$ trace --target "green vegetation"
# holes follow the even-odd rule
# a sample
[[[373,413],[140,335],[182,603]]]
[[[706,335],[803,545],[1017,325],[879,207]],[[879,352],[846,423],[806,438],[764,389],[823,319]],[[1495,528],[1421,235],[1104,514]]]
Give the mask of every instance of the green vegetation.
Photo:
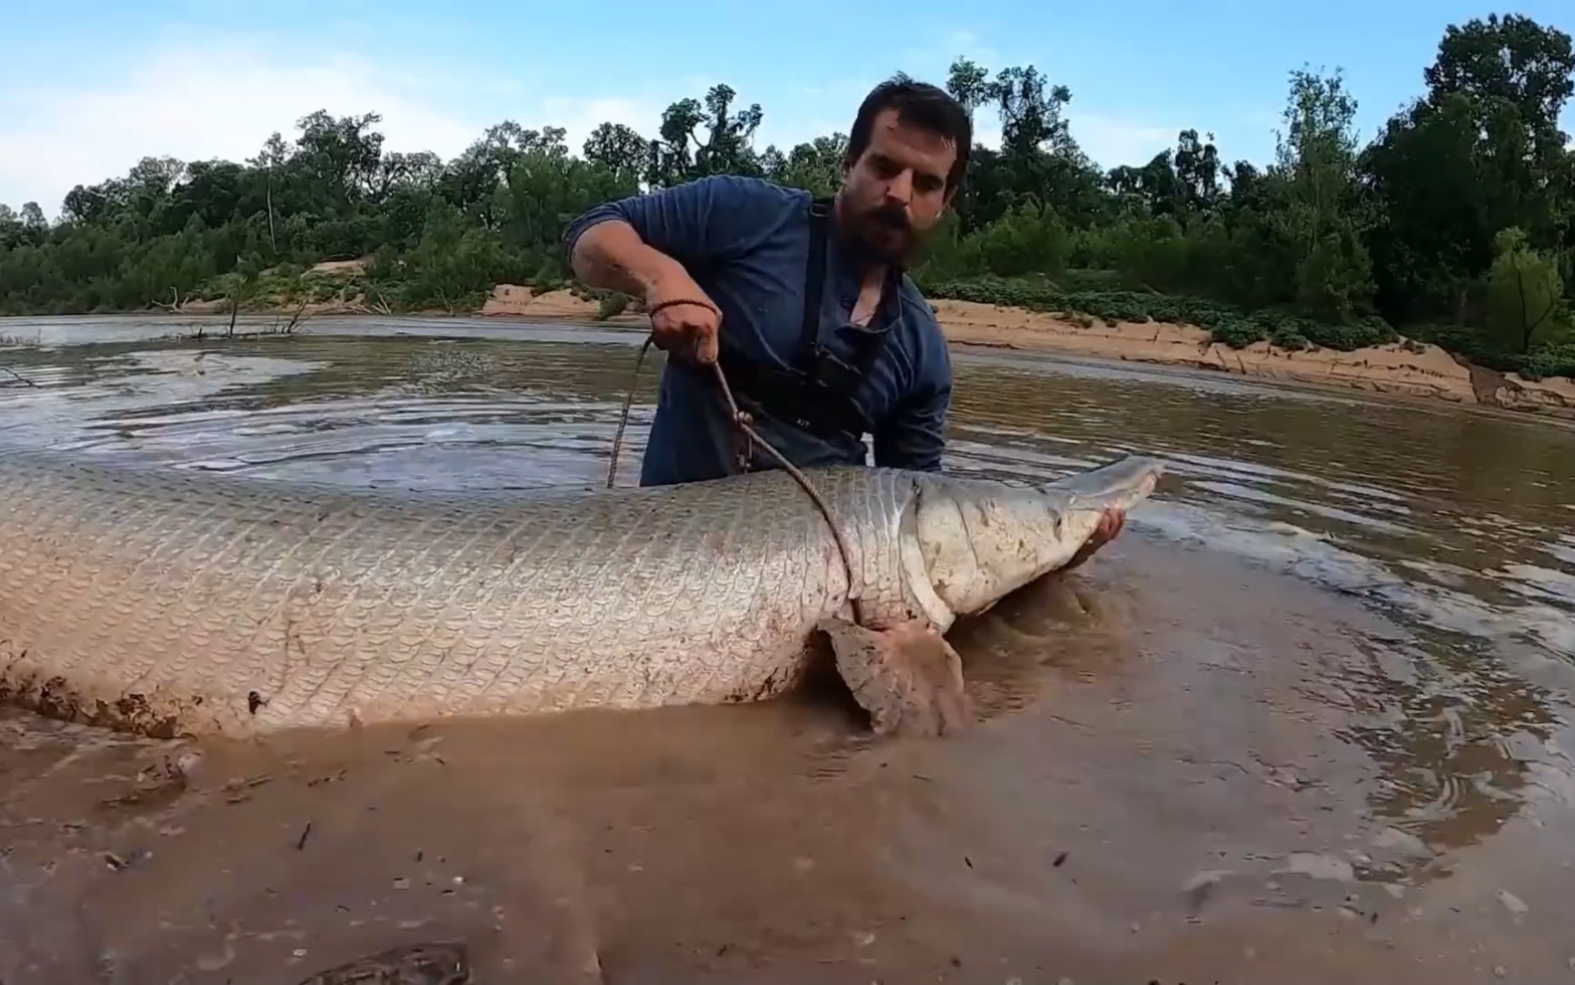
[[[1180,321],[1198,324],[1232,347],[1266,339],[1287,347],[1357,348],[1406,336],[1431,341],[1490,366],[1536,375],[1575,375],[1575,154],[1557,119],[1575,91],[1575,58],[1569,34],[1516,15],[1473,20],[1446,30],[1419,96],[1364,146],[1353,129],[1356,103],[1339,72],[1293,71],[1273,162],[1225,164],[1210,135],[1182,130],[1175,147],[1144,164],[1102,170],[1081,151],[1064,115],[1072,94],[1029,66],[990,71],[963,58],[953,65],[946,85],[973,113],[996,112],[1004,135],[999,149],[977,148],[958,205],[914,274],[931,296],[1019,305],[1091,319]],[[17,213],[0,205],[0,313],[58,313],[141,309],[223,298],[225,310],[339,300],[377,311],[474,309],[497,282],[528,283],[536,292],[572,286],[560,237],[571,218],[600,201],[715,173],[748,173],[827,194],[836,188],[847,137],[838,133],[786,150],[752,146],[764,112],[721,85],[670,106],[650,139],[620,124],[602,124],[574,155],[560,130],[499,123],[458,158],[384,152],[376,114],[336,119],[321,111],[304,118],[293,143],[276,134],[246,163],[144,159],[124,177],[70,191],[53,225],[34,202]],[[602,318],[621,312],[629,299],[575,289],[597,300]],[[363,268],[327,273],[310,270],[324,260],[370,258]]]

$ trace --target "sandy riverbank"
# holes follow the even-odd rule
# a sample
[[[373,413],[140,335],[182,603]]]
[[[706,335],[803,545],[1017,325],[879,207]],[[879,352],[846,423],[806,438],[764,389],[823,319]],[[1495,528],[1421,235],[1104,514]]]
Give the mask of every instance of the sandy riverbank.
[[[1473,365],[1435,346],[1409,340],[1346,352],[1321,348],[1292,352],[1263,341],[1239,350],[1212,341],[1207,330],[1193,326],[1149,322],[1108,324],[1097,319],[1087,326],[1068,317],[1004,306],[943,299],[933,302],[946,336],[956,345],[1036,351],[1218,371],[1265,380],[1339,386],[1376,392],[1489,406],[1575,420],[1575,381],[1563,377],[1533,381]],[[480,310],[481,315],[635,327],[645,325],[644,315],[633,310],[598,322],[597,303],[563,289],[534,295],[527,286],[498,284]],[[338,296],[275,311],[281,322],[335,315],[377,315],[388,310],[347,283]],[[230,308],[224,299],[187,301],[176,309],[179,314],[224,315]],[[362,269],[364,261],[349,260],[319,264],[310,272],[331,277]],[[433,311],[414,314],[465,314],[469,311]]]
[[[944,331],[953,344],[1049,352],[1221,371],[1262,379],[1342,386],[1378,392],[1485,405],[1575,419],[1575,381],[1557,377],[1536,382],[1463,363],[1436,346],[1409,341],[1345,352],[1320,348],[1292,352],[1263,341],[1239,350],[1212,342],[1207,330],[1191,326],[1156,323],[1101,323],[1086,328],[1064,317],[1002,306],[939,299],[934,304]],[[597,306],[564,290],[532,296],[528,287],[499,285],[483,307],[482,314],[552,320],[592,320]],[[629,312],[606,321],[611,324],[643,325],[643,316]]]

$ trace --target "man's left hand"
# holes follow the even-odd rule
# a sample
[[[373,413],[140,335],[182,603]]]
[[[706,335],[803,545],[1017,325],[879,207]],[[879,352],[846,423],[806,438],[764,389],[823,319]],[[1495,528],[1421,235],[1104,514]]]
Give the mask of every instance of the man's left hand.
[[[1115,538],[1124,527],[1125,510],[1119,507],[1112,507],[1105,511],[1094,533],[1085,543],[1064,570],[1070,570],[1079,566],[1085,562],[1101,547]]]

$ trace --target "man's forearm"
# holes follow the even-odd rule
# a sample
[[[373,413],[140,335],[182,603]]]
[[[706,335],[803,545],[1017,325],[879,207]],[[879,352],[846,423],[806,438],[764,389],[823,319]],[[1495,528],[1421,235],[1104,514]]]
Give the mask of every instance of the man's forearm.
[[[605,220],[587,229],[576,241],[570,263],[577,278],[591,287],[618,291],[642,299],[646,298],[655,284],[675,273],[683,273],[682,265],[671,257],[645,244],[631,224],[621,220]]]

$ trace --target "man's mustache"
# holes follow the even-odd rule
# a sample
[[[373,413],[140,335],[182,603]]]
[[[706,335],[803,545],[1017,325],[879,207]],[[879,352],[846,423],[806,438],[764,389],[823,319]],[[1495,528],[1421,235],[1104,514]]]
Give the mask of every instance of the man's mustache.
[[[909,231],[910,223],[906,210],[900,206],[882,206],[870,212],[870,218],[878,223],[900,231]]]

